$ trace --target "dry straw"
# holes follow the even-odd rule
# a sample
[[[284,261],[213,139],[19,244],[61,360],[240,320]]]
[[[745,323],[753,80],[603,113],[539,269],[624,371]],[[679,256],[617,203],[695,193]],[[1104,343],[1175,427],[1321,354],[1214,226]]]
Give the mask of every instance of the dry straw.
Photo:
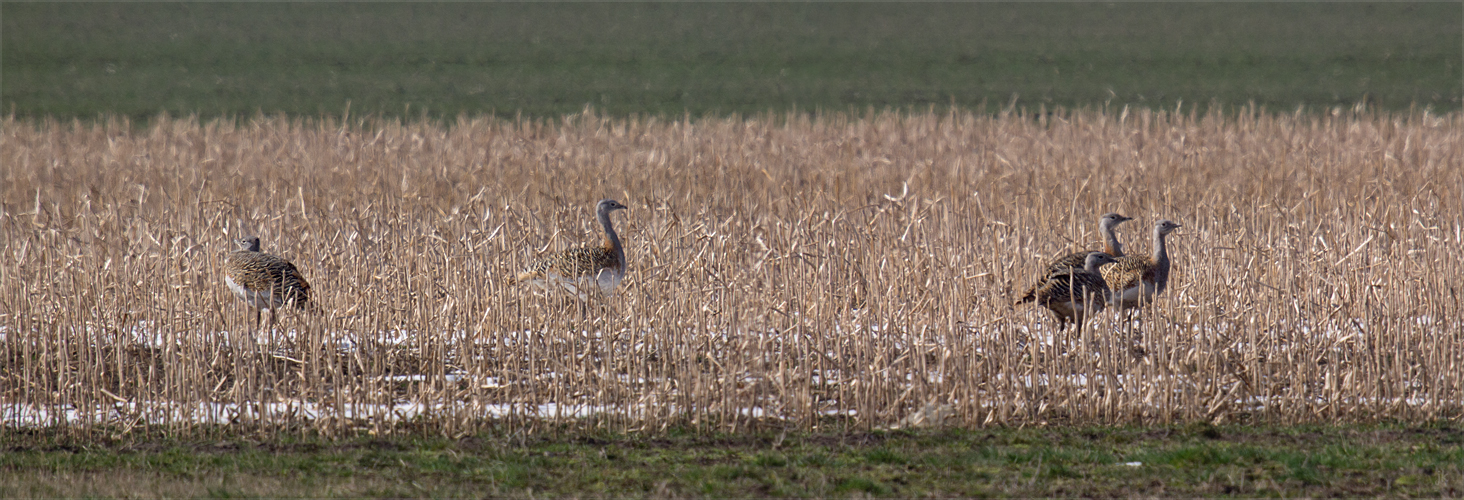
[[[1255,420],[1293,422],[1460,418],[1464,398],[1464,329],[1459,318],[1464,256],[1464,127],[1459,114],[1338,112],[1286,115],[1244,110],[1224,117],[1145,111],[1028,114],[906,113],[681,120],[609,119],[587,113],[552,122],[463,119],[448,124],[270,118],[208,122],[163,118],[145,127],[4,120],[0,180],[0,425],[189,429],[199,422],[342,431],[389,431],[404,421],[430,422],[451,435],[492,426],[533,431],[576,420],[633,432],[688,424],[732,431],[772,420],[802,428],[891,426],[934,408],[957,426]],[[1161,217],[1185,224],[1170,240],[1176,268],[1169,291],[1132,323],[1104,314],[1081,332],[1059,332],[1043,310],[1009,304],[1048,257],[1079,247],[1097,248],[1096,216],[1112,210],[1137,218],[1120,231],[1131,252],[1148,251],[1147,227]],[[612,197],[632,207],[616,215],[632,268],[617,297],[581,304],[509,284],[508,278],[541,254],[597,239],[591,204]],[[222,285],[222,260],[232,237],[259,234],[267,251],[295,261],[312,285],[326,316],[284,314],[273,334],[250,332],[250,313]]]

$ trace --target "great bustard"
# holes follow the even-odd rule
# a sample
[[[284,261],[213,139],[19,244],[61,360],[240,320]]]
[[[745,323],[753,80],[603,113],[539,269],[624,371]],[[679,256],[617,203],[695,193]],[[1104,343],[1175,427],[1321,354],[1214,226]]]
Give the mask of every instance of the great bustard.
[[[1083,267],[1063,270],[1046,277],[1043,281],[1043,285],[1034,291],[1031,298],[1020,302],[1032,301],[1049,309],[1059,322],[1060,328],[1064,328],[1070,323],[1081,324],[1088,315],[1101,312],[1110,296],[1110,290],[1099,270],[1101,266],[1117,262],[1111,255],[1101,252],[1094,252],[1087,255]]]
[[[601,245],[572,248],[539,261],[517,275],[517,281],[530,283],[546,291],[551,291],[553,286],[561,287],[582,300],[587,300],[587,289],[596,288],[606,297],[613,296],[617,287],[626,274],[627,266],[625,253],[621,242],[613,227],[610,216],[611,211],[627,209],[625,205],[613,200],[605,199],[598,202],[595,214],[604,231],[604,240]]]
[[[262,309],[271,309],[269,325],[274,325],[279,307],[288,305],[297,309],[304,309],[310,298],[310,285],[291,262],[277,256],[261,252],[260,239],[254,235],[235,240],[238,249],[228,254],[225,265],[225,281],[229,289],[250,307],[254,309],[255,326],[260,326]]]
[[[1088,256],[1099,252],[1095,251],[1078,251],[1061,256],[1049,263],[1039,275],[1038,281],[1031,287],[1025,290],[1016,304],[1032,301],[1036,292],[1046,286],[1046,281],[1049,277],[1067,270],[1083,268]],[[1116,213],[1107,213],[1099,218],[1099,228],[1104,240],[1104,248],[1102,252],[1116,258],[1123,256],[1122,246],[1117,237],[1115,230],[1117,226],[1133,219]]]
[[[1153,297],[1163,292],[1167,286],[1170,269],[1170,261],[1166,246],[1166,236],[1174,230],[1183,226],[1168,220],[1156,221],[1153,231],[1153,255],[1130,255],[1119,258],[1116,264],[1102,268],[1101,272],[1113,293],[1112,305],[1124,309],[1134,308],[1153,301]]]

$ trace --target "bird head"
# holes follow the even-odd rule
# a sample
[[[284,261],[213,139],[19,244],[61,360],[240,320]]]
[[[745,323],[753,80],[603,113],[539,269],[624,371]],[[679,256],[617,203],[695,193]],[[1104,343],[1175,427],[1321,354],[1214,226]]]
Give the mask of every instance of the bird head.
[[[1133,220],[1131,217],[1127,217],[1117,213],[1106,213],[1100,219],[1100,227],[1110,230],[1116,227],[1121,223]]]
[[[1085,262],[1085,269],[1094,270],[1104,265],[1117,262],[1117,260],[1110,254],[1102,252],[1093,252],[1088,255]]]
[[[235,240],[238,250],[242,251],[257,252],[261,251],[260,240],[257,236],[247,236]]]
[[[615,200],[609,199],[603,199],[598,202],[597,207],[597,212],[606,213],[617,210],[629,209],[628,207]]]

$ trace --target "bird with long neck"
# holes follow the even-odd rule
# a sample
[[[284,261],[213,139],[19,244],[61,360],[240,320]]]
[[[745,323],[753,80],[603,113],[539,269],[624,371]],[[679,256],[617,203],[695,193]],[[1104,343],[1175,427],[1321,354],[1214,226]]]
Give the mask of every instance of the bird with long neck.
[[[1102,268],[1101,272],[1113,293],[1112,305],[1121,309],[1133,308],[1152,302],[1155,296],[1161,293],[1167,288],[1171,267],[1171,263],[1166,244],[1166,235],[1182,226],[1169,220],[1156,221],[1153,231],[1153,250],[1151,255],[1131,255],[1120,258],[1116,264]]]
[[[1059,322],[1060,328],[1064,328],[1070,323],[1081,325],[1087,316],[1103,311],[1110,296],[1110,290],[1100,272],[1101,266],[1117,262],[1111,255],[1101,252],[1093,252],[1087,256],[1083,268],[1071,269],[1051,275],[1035,293],[1034,302],[1049,309]]]
[[[610,212],[628,208],[615,200],[606,199],[598,202],[596,209],[596,216],[604,232],[604,239],[601,245],[572,248],[538,261],[516,276],[516,281],[529,283],[546,291],[550,291],[557,286],[584,300],[588,298],[585,290],[597,287],[604,296],[611,297],[627,272],[627,261],[622,243],[612,224]]]
[[[1020,304],[1034,300],[1038,290],[1045,286],[1050,276],[1077,268],[1083,268],[1088,257],[1098,251],[1078,251],[1061,256],[1053,260],[1045,267],[1036,283],[1023,292],[1016,304]],[[1099,229],[1104,239],[1104,248],[1101,252],[1106,253],[1115,258],[1123,256],[1122,245],[1119,241],[1115,230],[1117,226],[1133,219],[1117,213],[1107,213],[1099,218]]]

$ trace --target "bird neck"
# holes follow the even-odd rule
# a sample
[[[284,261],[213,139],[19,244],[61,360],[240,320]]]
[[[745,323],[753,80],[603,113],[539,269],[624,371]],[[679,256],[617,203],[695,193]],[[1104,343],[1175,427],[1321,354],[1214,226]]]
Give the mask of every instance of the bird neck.
[[[1122,246],[1118,240],[1117,236],[1114,231],[1113,227],[1105,225],[1101,227],[1103,232],[1105,248],[1105,252],[1116,257],[1122,256]]]
[[[1153,259],[1156,266],[1156,280],[1161,282],[1166,281],[1170,266],[1170,261],[1167,253],[1166,240],[1166,236],[1161,230],[1155,229],[1153,237]]]
[[[597,212],[597,217],[604,231],[605,235],[604,247],[615,255],[617,261],[623,269],[625,261],[623,248],[620,240],[613,227],[608,210],[601,210]]]

